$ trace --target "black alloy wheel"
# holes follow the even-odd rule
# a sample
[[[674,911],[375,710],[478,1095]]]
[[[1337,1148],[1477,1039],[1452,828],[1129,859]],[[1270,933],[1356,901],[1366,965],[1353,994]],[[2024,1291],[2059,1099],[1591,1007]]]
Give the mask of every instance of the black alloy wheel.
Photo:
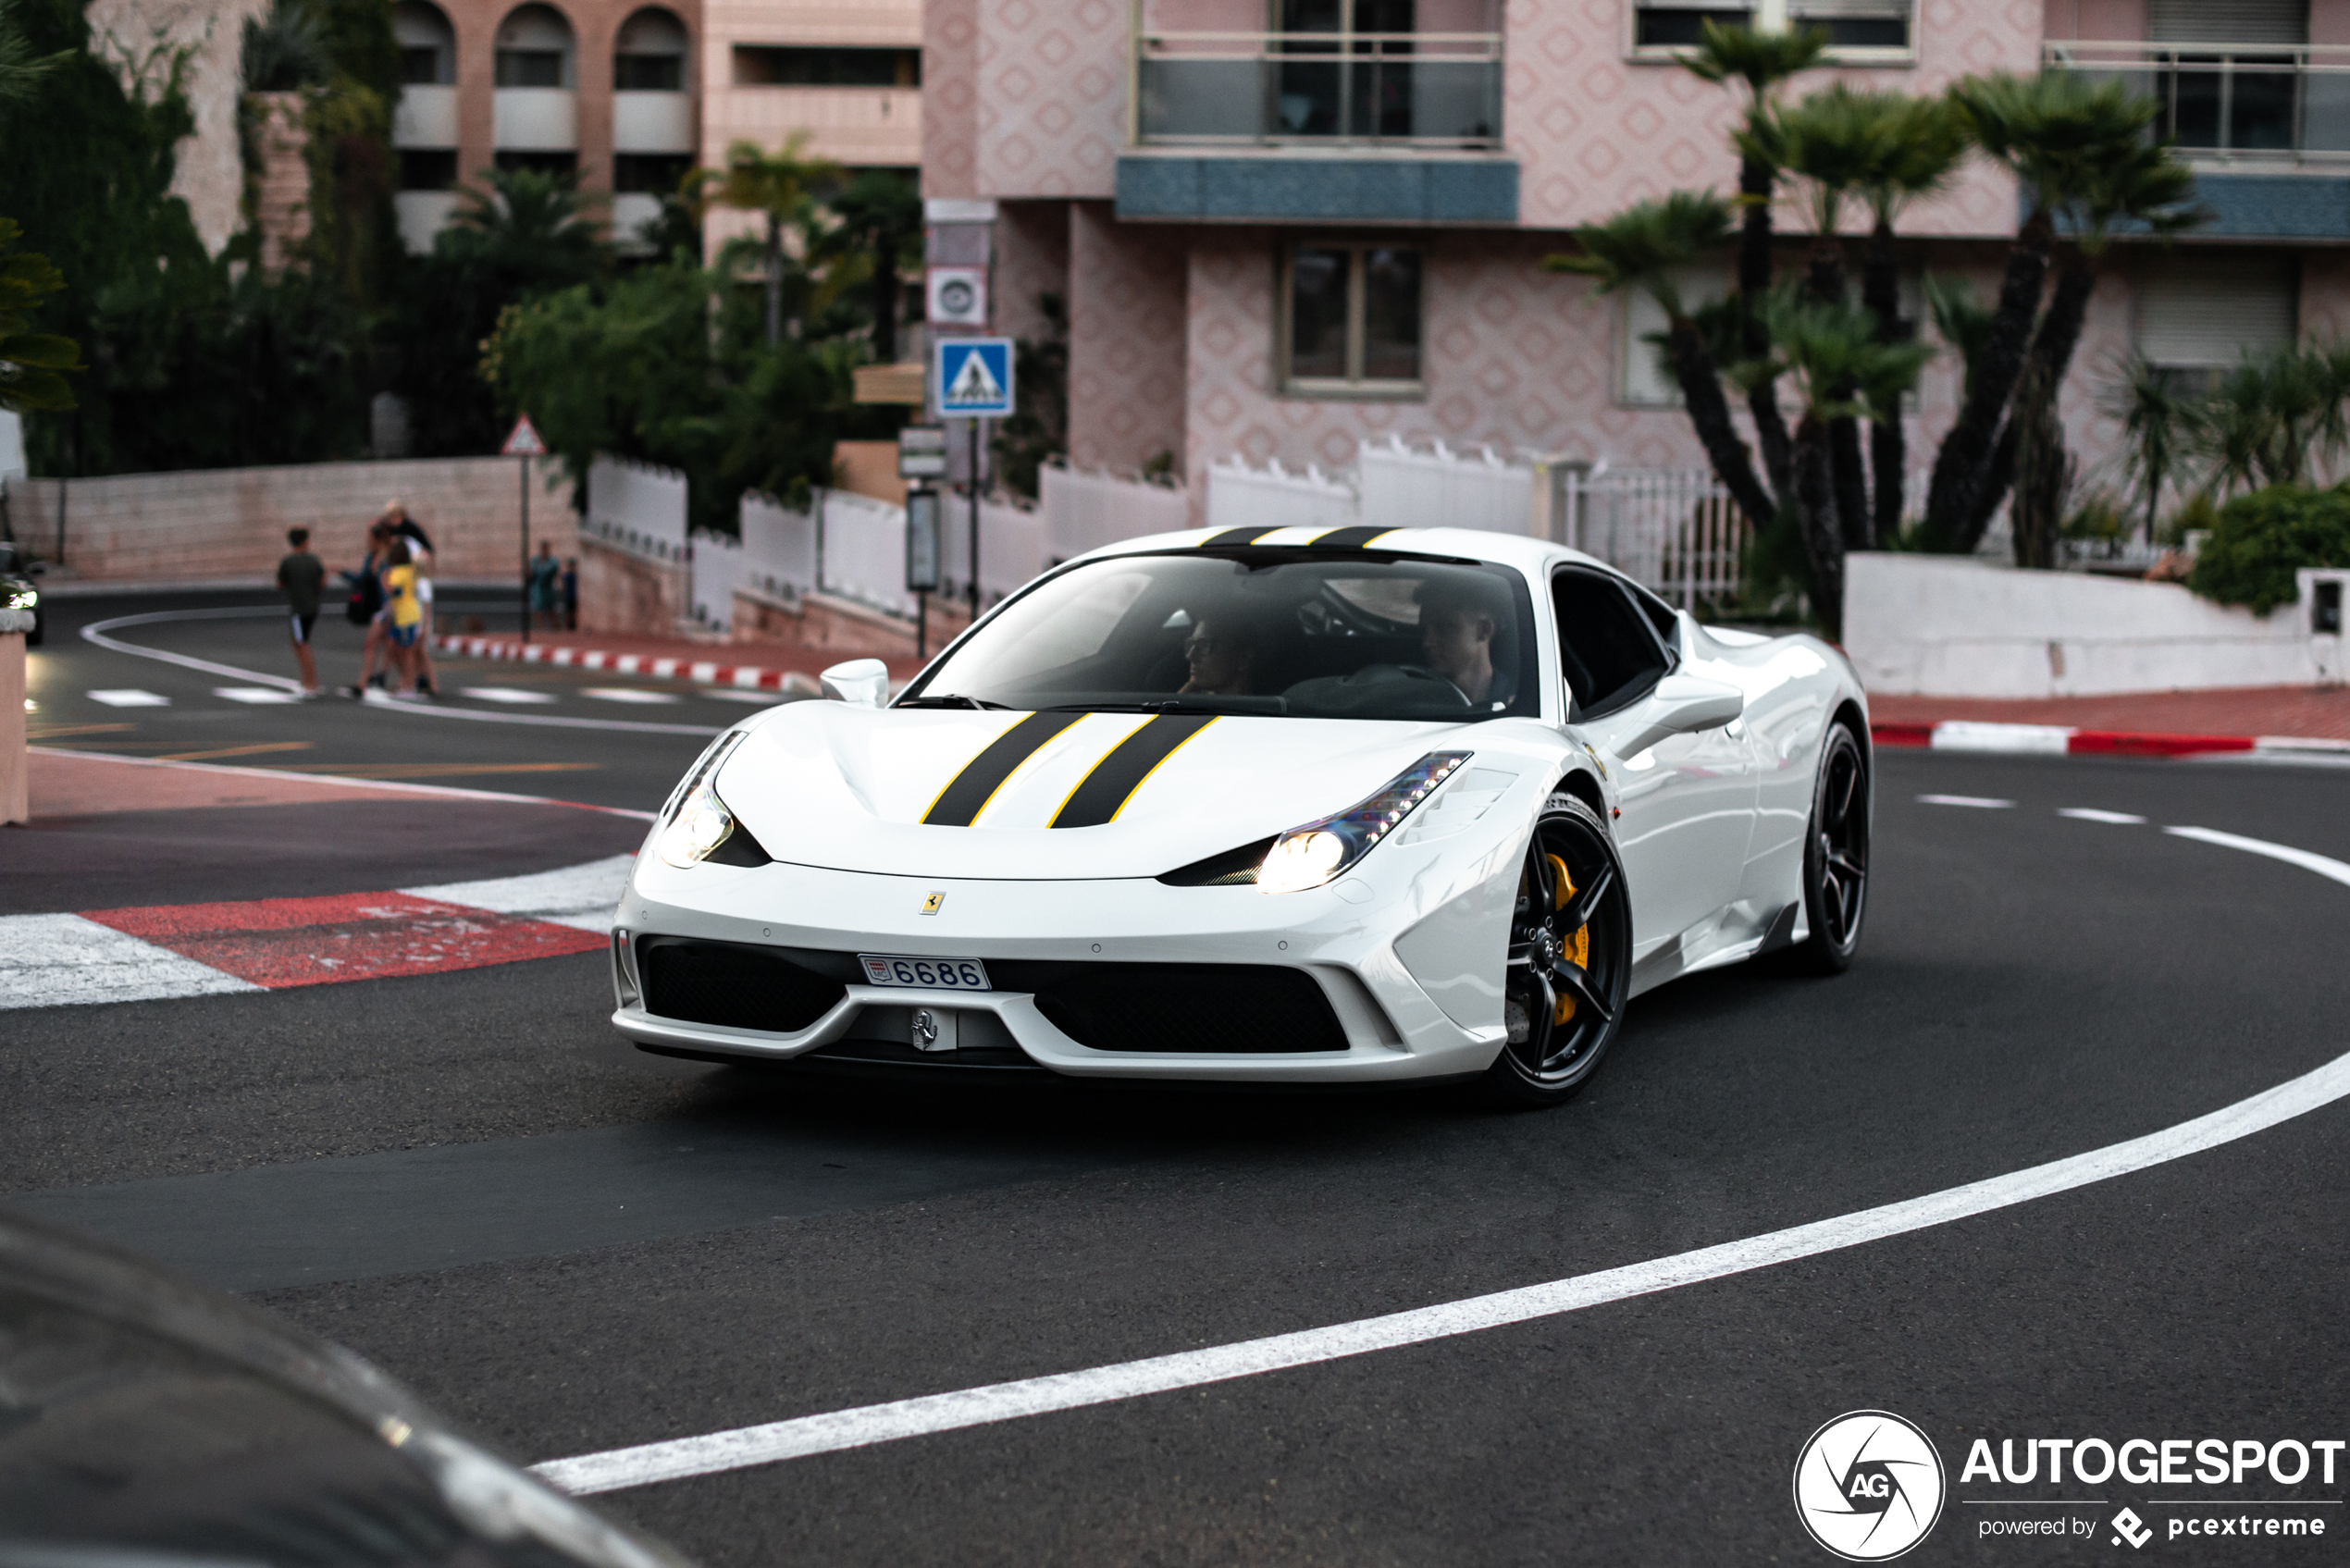
[[[1577,797],[1563,795],[1552,796],[1537,821],[1525,858],[1511,925],[1504,980],[1505,1045],[1488,1072],[1487,1084],[1508,1104],[1530,1106],[1555,1105],[1572,1096],[1589,1080],[1619,1029],[1629,992],[1632,932],[1627,889],[1612,838],[1598,814]]]
[[[1803,870],[1803,894],[1810,935],[1794,952],[1799,967],[1822,974],[1840,973],[1849,966],[1858,945],[1865,913],[1872,813],[1871,783],[1866,755],[1850,728],[1839,722],[1831,725],[1824,743],[1806,840]]]

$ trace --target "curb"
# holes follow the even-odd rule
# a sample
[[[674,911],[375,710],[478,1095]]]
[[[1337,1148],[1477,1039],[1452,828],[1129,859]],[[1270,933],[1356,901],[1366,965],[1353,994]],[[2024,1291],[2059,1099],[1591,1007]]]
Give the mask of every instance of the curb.
[[[1871,727],[1875,745],[1965,752],[2014,755],[2110,755],[2153,757],[2184,757],[2230,754],[2350,756],[2350,741],[2294,736],[2241,736],[2093,730],[2066,726],[1967,721],[1946,721],[1937,722],[1874,722]]]
[[[439,636],[433,639],[434,651],[454,655],[520,661],[691,681],[749,689],[775,690],[813,696],[822,694],[818,681],[802,672],[672,657],[618,653],[479,636]]]

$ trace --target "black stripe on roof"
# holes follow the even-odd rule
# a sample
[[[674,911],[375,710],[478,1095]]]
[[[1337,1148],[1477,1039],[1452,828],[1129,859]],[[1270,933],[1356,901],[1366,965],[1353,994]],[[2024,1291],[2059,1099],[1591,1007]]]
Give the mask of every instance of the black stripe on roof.
[[[1332,547],[1346,548],[1367,546],[1374,539],[1394,531],[1391,528],[1355,525],[1342,527],[1318,536],[1311,542],[1317,547]]]
[[[1104,757],[1073,790],[1049,825],[1055,829],[1102,825],[1111,821],[1146,778],[1179,747],[1215,721],[1215,715],[1159,714],[1134,731]]]
[[[1035,712],[1026,716],[984,748],[946,784],[921,821],[927,825],[970,826],[1001,785],[1019,766],[1051,739],[1084,715],[1075,712]]]
[[[1201,548],[1244,546],[1278,530],[1278,526],[1233,528],[1221,531],[1201,541]]]

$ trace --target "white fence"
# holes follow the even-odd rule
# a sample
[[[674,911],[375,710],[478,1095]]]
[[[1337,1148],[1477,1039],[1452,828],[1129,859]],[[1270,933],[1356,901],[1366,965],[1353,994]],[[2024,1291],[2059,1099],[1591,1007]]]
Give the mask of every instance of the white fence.
[[[870,498],[832,490],[819,491],[817,502],[822,522],[822,549],[817,590],[881,611],[911,618],[918,609],[914,596],[905,590],[905,514],[903,509]]]
[[[819,534],[814,508],[793,510],[770,495],[746,493],[737,508],[743,556],[736,578],[737,585],[789,604],[817,583]]]
[[[742,544],[734,537],[705,529],[695,529],[691,535],[690,563],[690,611],[697,622],[721,631],[730,625],[734,595],[746,577],[748,564]]]
[[[1738,590],[1749,526],[1724,486],[1707,470],[1627,470],[1584,473],[1571,470],[1564,475],[1564,524],[1560,542],[1606,562],[1682,608],[1692,607],[1698,599],[1717,599]]]
[[[1473,455],[1455,454],[1441,440],[1424,453],[1391,437],[1387,443],[1362,443],[1358,457],[1359,521],[1363,525],[1388,528],[1437,525],[1517,534],[1529,533],[1534,523],[1537,487],[1546,472],[1532,465],[1505,462],[1489,446]]]
[[[1359,505],[1354,486],[1345,477],[1329,475],[1311,463],[1304,473],[1292,473],[1274,459],[1262,472],[1252,468],[1237,455],[1228,463],[1212,463],[1208,475],[1206,525],[1212,528],[1339,527],[1359,521]]]
[[[660,562],[683,564],[687,555],[687,480],[680,472],[601,454],[593,459],[588,475],[587,516],[580,525],[580,534],[618,549]]]
[[[1189,500],[1183,489],[1053,465],[1041,471],[1039,513],[1043,522],[1045,558],[1048,562],[1069,560],[1086,551],[1127,538],[1190,528]]]
[[[728,602],[724,608],[704,599],[701,559],[709,536],[696,535],[696,614],[710,624],[724,625],[731,616],[731,596],[737,586],[790,605],[808,593],[824,593],[888,613],[911,618],[917,600],[905,587],[905,512],[898,506],[841,490],[819,489],[806,510],[793,511],[772,496],[745,495],[739,512],[742,542],[720,541],[707,580],[713,595],[723,580]],[[1002,599],[1049,565],[1042,512],[995,501],[982,502],[981,584],[989,600]],[[968,592],[969,576],[969,501],[950,493],[942,510],[942,597],[959,598]]]

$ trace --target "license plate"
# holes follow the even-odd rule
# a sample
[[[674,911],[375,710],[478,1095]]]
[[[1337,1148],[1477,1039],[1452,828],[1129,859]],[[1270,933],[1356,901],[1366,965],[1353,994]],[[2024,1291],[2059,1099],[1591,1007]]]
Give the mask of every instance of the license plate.
[[[860,959],[868,983],[878,986],[974,991],[989,990],[991,986],[981,960],[967,958],[922,957],[860,954]]]

